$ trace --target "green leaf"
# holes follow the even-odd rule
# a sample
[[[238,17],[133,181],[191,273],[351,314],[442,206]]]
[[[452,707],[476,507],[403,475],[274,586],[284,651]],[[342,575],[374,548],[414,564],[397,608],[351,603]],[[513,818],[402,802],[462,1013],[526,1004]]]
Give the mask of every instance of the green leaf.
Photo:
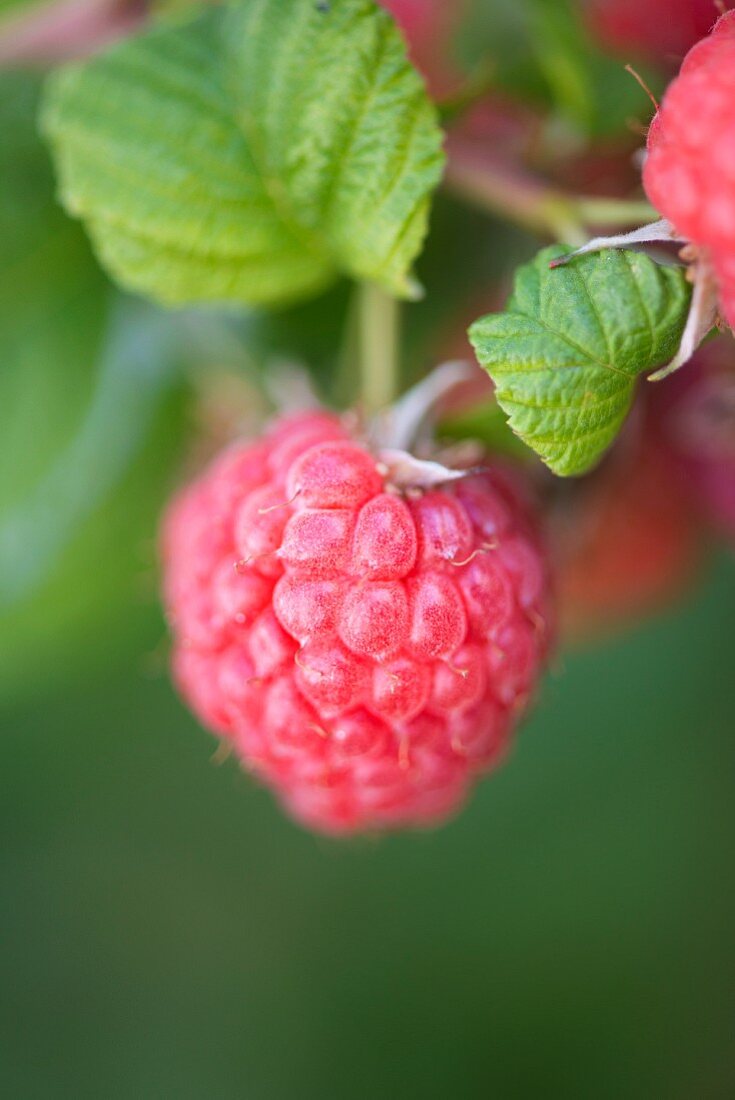
[[[555,473],[565,476],[581,474],[593,466],[615,438],[632,404],[637,377],[664,362],[675,353],[685,324],[691,290],[682,269],[657,265],[643,254],[612,249],[583,256],[552,270],[548,263],[566,251],[562,245],[545,249],[517,272],[514,291],[504,313],[486,316],[471,327],[469,334],[480,364],[488,370],[495,384],[497,400],[509,417],[510,426]]]
[[[247,0],[176,25],[166,25],[115,47],[105,55],[61,71],[50,82],[42,123],[55,151],[63,202],[85,220],[103,262],[121,283],[169,304],[230,300],[268,306],[314,294],[342,273],[377,282],[397,295],[409,297],[417,292],[409,271],[425,236],[430,197],[442,171],[441,132],[421,79],[406,59],[404,43],[392,19],[371,0]]]

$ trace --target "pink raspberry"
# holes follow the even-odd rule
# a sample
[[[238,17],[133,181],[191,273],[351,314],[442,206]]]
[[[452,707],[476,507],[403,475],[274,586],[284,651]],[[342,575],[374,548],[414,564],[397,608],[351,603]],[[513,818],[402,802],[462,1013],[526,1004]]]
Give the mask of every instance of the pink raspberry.
[[[644,186],[652,203],[673,225],[678,235],[692,242],[701,258],[710,264],[719,288],[720,309],[728,323],[735,326],[735,10],[721,16],[709,36],[702,40],[687,54],[678,76],[669,87],[649,131],[648,154],[643,175]]]
[[[234,445],[170,505],[162,536],[165,599],[174,639],[173,668],[180,691],[204,724],[229,741],[245,766],[278,792],[290,812],[307,825],[333,833],[432,823],[458,809],[476,776],[496,763],[535,686],[548,646],[548,589],[544,560],[524,506],[509,474],[490,470],[426,491],[397,489],[379,458],[352,437],[336,415],[307,413],[277,421],[259,443]]]

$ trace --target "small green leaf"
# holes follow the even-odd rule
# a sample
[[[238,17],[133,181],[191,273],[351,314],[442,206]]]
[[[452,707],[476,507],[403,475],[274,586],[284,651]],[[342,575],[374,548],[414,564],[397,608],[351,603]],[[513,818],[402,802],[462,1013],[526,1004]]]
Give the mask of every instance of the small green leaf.
[[[379,283],[393,293],[408,297],[417,292],[410,270],[425,235],[430,196],[442,171],[441,132],[421,79],[406,59],[404,43],[393,21],[373,0],[252,0],[205,13],[182,24],[161,26],[84,64],[69,66],[51,79],[42,122],[54,148],[64,204],[86,222],[102,261],[122,284],[168,303],[234,300],[256,305],[271,305],[312,295],[342,273]]]
[[[545,249],[517,272],[514,292],[504,312],[478,320],[468,332],[480,362],[495,382],[497,400],[507,414],[510,426],[555,473],[565,476],[581,474],[593,466],[615,438],[631,406],[637,378],[673,356],[683,331],[691,292],[682,269],[657,265],[643,254],[612,249],[584,256],[552,270],[548,263],[566,251],[562,245]]]

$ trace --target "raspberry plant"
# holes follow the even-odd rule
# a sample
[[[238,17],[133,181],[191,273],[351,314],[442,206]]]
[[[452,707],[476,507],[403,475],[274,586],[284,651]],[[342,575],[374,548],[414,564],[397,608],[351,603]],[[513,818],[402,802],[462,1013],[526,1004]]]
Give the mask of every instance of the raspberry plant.
[[[0,56],[38,63],[80,54],[48,75],[39,120],[52,154],[61,203],[86,229],[110,289],[70,221],[97,289],[133,340],[125,352],[105,352],[121,379],[100,400],[110,420],[110,462],[99,467],[102,492],[129,454],[114,432],[132,409],[129,393],[184,385],[201,418],[188,466],[200,470],[203,452],[223,451],[167,508],[160,549],[176,682],[197,715],[308,825],[337,832],[431,823],[458,808],[476,776],[494,765],[533,696],[554,641],[604,631],[669,599],[693,573],[707,529],[732,530],[732,344],[713,336],[733,323],[735,183],[735,14],[682,0],[668,42],[692,48],[651,119],[649,98],[613,55],[623,44],[652,64],[638,79],[664,90],[670,56],[652,47],[646,18],[623,0],[589,6],[524,0],[511,21],[503,4],[359,0],[235,0],[143,17],[138,10],[79,24],[77,38],[54,37],[54,12],[22,14],[0,29]],[[32,530],[33,509],[0,531],[6,578],[18,570],[18,531]],[[610,177],[609,190],[580,195],[569,179]],[[633,154],[649,121],[642,185]],[[469,364],[431,370],[458,348]],[[91,446],[71,466],[89,477]],[[83,506],[72,501],[65,522],[71,526]]]

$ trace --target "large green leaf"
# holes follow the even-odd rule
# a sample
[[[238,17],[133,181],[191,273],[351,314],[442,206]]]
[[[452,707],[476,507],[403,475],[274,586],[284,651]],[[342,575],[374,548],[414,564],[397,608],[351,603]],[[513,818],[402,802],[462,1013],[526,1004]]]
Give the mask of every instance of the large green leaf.
[[[513,294],[503,313],[488,316],[474,323],[469,333],[480,364],[488,370],[495,384],[497,400],[509,417],[510,427],[559,475],[581,474],[594,465],[616,436],[632,404],[637,377],[666,361],[676,351],[686,319],[690,288],[680,268],[659,266],[640,253],[612,250],[583,256],[551,270],[548,263],[566,251],[561,245],[542,250],[533,261],[518,270]]]
[[[417,290],[409,271],[425,234],[429,201],[442,169],[441,133],[421,80],[406,59],[404,43],[391,18],[371,0],[250,0],[207,12],[181,25],[160,27],[84,64],[68,67],[51,80],[43,120],[56,154],[62,197],[69,210],[85,219],[103,262],[121,283],[168,303],[235,300],[253,304],[272,304],[311,295],[341,273],[378,282],[397,295],[410,296]]]

